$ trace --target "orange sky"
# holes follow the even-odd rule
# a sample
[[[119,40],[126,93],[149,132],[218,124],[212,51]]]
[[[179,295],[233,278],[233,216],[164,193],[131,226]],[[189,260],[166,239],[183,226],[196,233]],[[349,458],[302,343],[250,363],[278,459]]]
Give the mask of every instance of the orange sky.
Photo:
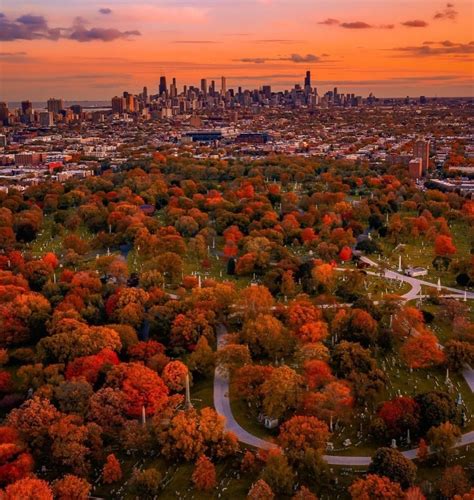
[[[68,99],[106,99],[125,90],[138,93],[145,84],[154,93],[161,74],[177,78],[179,84],[199,84],[200,78],[216,79],[218,86],[221,74],[228,78],[228,87],[256,88],[268,82],[276,89],[287,88],[302,82],[305,70],[311,69],[315,86],[322,92],[336,85],[341,91],[366,95],[371,91],[380,96],[454,95],[461,96],[473,95],[474,22],[474,0],[451,3],[423,0],[234,0],[154,0],[133,2],[129,0],[44,0],[40,1],[2,0],[3,15],[0,19],[0,99],[10,101],[25,99],[40,100],[53,96]]]

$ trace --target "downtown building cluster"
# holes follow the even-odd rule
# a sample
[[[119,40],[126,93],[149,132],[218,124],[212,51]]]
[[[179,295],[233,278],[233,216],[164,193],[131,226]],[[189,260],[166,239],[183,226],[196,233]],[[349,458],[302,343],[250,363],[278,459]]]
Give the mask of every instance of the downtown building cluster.
[[[352,94],[339,94],[337,87],[320,97],[316,88],[312,86],[311,77],[311,72],[307,70],[303,85],[297,84],[292,89],[278,92],[273,91],[271,85],[264,85],[259,89],[252,90],[244,89],[240,86],[236,89],[228,88],[226,77],[221,76],[219,88],[214,80],[201,79],[199,87],[184,85],[180,92],[175,77],[168,86],[166,76],[160,76],[157,94],[150,94],[147,87],[144,87],[142,93],[135,95],[125,92],[120,96],[113,97],[111,103],[113,113],[120,114],[139,114],[153,119],[166,118],[182,114],[195,113],[203,110],[216,109],[233,109],[259,107],[287,107],[291,109],[302,107],[359,106],[364,102],[363,97]],[[366,102],[371,103],[374,99],[372,95],[367,98]]]

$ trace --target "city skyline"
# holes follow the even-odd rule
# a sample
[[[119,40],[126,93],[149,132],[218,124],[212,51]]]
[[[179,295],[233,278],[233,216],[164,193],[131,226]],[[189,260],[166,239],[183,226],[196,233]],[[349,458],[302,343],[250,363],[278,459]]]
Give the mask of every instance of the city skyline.
[[[222,75],[226,77],[227,88],[258,88],[267,83],[275,92],[301,84],[305,69],[311,70],[314,84],[322,94],[334,86],[363,96],[372,92],[380,97],[429,96],[472,96],[474,43],[472,39],[473,1],[463,1],[452,3],[418,0],[405,5],[383,5],[379,2],[341,0],[316,6],[307,0],[285,1],[162,2],[94,1],[60,3],[56,0],[47,0],[40,5],[4,0],[0,20],[0,67],[2,74],[0,93],[4,101],[19,101],[26,98],[41,102],[52,96],[60,96],[66,100],[106,100],[126,89],[136,93],[146,85],[153,93],[158,86],[160,74],[176,78],[181,89],[183,85],[199,86],[200,79],[215,80],[219,89]]]

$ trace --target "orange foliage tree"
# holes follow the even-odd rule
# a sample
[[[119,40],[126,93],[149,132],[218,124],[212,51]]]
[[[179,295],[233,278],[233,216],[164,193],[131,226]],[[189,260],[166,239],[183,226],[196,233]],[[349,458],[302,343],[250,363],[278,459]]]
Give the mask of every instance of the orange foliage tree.
[[[349,492],[353,500],[371,500],[377,498],[388,500],[403,500],[404,496],[403,492],[399,484],[391,481],[386,477],[380,476],[373,474],[368,474],[365,478],[357,479],[349,488]]]
[[[214,465],[208,457],[203,455],[198,458],[192,476],[192,480],[196,488],[200,491],[208,492],[215,488],[216,484],[216,471]]]
[[[307,416],[294,416],[283,424],[280,428],[280,432],[278,438],[278,442],[288,457],[293,460],[301,457],[303,453],[309,449],[319,451],[324,449],[329,438],[329,432],[327,424],[319,420],[315,417]]]
[[[185,389],[186,377],[189,373],[186,365],[180,361],[176,360],[168,363],[163,370],[162,375],[163,380],[170,390],[177,392],[181,392]]]
[[[428,331],[425,331],[421,333],[413,336],[406,340],[400,350],[400,352],[404,360],[410,367],[415,369],[420,368],[425,368],[438,365],[444,362],[444,355],[437,341],[437,337]]]
[[[86,479],[74,475],[68,474],[53,483],[53,489],[56,500],[88,500],[90,492],[92,488]]]
[[[118,481],[122,478],[122,470],[119,462],[113,453],[108,455],[102,471],[103,479],[104,483],[109,484],[114,483]]]
[[[32,477],[30,478],[24,478],[6,487],[4,494],[2,495],[2,499],[7,500],[53,500],[53,493],[50,487],[46,481]]]
[[[125,397],[126,413],[132,417],[137,417],[141,416],[143,406],[148,416],[153,415],[165,406],[168,400],[168,388],[157,373],[143,365],[138,363],[123,363],[110,370],[107,376],[107,385],[123,390]]]

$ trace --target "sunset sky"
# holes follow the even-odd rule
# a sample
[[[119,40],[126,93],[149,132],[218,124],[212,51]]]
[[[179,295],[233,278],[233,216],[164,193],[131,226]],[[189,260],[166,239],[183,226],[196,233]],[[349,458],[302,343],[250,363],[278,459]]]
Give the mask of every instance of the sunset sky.
[[[145,84],[151,93],[156,92],[160,74],[177,78],[180,91],[183,84],[199,85],[200,78],[215,79],[219,89],[221,75],[227,76],[228,87],[257,88],[266,82],[276,89],[289,88],[302,81],[306,70],[312,70],[313,83],[321,93],[336,85],[341,91],[367,95],[370,91],[379,96],[466,96],[473,95],[474,49],[474,1],[391,0],[117,0],[1,0],[0,12],[0,100],[17,101],[22,99],[43,100],[53,96],[71,100],[106,99],[125,90],[138,93]]]

